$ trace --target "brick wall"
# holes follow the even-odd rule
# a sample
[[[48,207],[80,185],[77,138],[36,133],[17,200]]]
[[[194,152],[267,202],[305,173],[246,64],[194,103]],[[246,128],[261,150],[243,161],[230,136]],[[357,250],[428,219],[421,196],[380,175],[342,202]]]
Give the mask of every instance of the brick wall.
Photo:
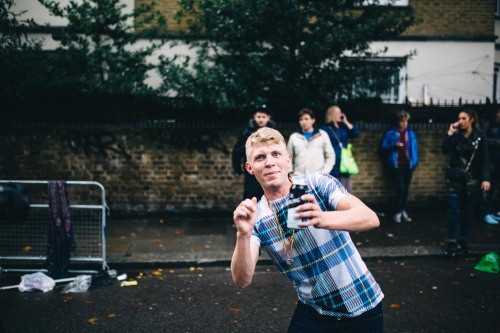
[[[414,7],[416,16],[421,22],[411,27],[405,34],[415,36],[441,36],[446,37],[461,36],[494,36],[494,18],[495,0],[478,0],[474,1],[466,0],[410,0],[409,5]]]
[[[231,167],[230,152],[240,129],[127,129],[121,128],[93,130],[48,128],[35,130],[0,131],[0,179],[43,180],[57,179],[95,181],[102,183],[106,189],[108,205],[113,213],[141,213],[171,211],[187,212],[205,210],[232,210],[239,201],[242,194],[242,180],[234,175]],[[369,204],[384,204],[391,199],[392,188],[388,184],[377,148],[382,132],[382,126],[365,126],[360,137],[353,141],[354,153],[360,167],[360,174],[353,177],[354,194]],[[415,204],[443,199],[444,187],[443,171],[449,158],[440,152],[440,143],[445,131],[441,129],[417,129],[420,147],[421,163],[414,175],[410,200]],[[290,130],[282,130],[287,139]]]
[[[404,35],[419,36],[461,37],[468,36],[494,36],[494,18],[495,0],[409,0],[409,5],[415,9],[416,16],[421,22],[410,28]],[[174,17],[179,8],[176,0],[166,0],[162,1],[157,1],[158,9],[166,16],[169,29],[175,31],[186,28],[185,23],[178,25]],[[149,0],[135,0],[136,7],[144,3],[152,2]]]
[[[180,8],[179,3],[178,5],[178,0],[163,0],[161,1],[154,1],[156,4],[155,10],[160,11],[167,20],[167,26],[169,30],[175,32],[181,30],[186,29],[187,25],[184,19],[180,24],[175,17]],[[153,0],[135,0],[135,7],[139,7],[141,5],[146,4],[150,4]]]

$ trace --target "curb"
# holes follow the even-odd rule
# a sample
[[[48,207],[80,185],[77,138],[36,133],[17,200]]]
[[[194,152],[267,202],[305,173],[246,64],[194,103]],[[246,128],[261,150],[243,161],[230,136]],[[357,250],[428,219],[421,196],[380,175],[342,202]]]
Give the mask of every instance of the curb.
[[[225,266],[229,267],[231,263],[232,251],[224,251],[215,253],[200,253],[196,255],[190,254],[174,254],[170,256],[147,253],[130,256],[116,255],[110,255],[107,260],[108,266],[119,267],[148,267],[162,265],[160,266],[182,267],[205,266]],[[381,259],[398,259],[415,257],[444,256],[444,249],[440,246],[435,245],[425,246],[413,246],[376,247],[358,248],[362,258],[366,260]],[[492,244],[483,244],[481,245],[470,245],[471,249],[471,256],[482,255],[492,251],[500,252],[500,245]],[[264,252],[258,262],[258,265],[267,265],[272,264],[271,258]]]

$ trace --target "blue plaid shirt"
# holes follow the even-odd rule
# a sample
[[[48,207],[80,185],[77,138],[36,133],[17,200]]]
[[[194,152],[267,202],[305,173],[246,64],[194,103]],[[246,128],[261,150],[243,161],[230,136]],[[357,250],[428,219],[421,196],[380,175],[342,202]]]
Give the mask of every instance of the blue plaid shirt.
[[[320,229],[312,227],[295,231],[293,250],[291,257],[293,261],[292,265],[287,265],[287,256],[283,248],[282,239],[278,230],[274,214],[269,208],[266,198],[262,197],[257,206],[257,222],[254,228],[251,241],[264,248],[280,271],[290,280],[297,292],[300,301],[314,308],[318,313],[329,316],[348,317],[355,317],[375,307],[384,297],[380,287],[366,266],[352,241],[349,233],[345,231]],[[315,173],[308,175],[293,177],[293,183],[307,185],[309,193],[313,193],[323,212],[334,210],[341,199],[349,195],[336,178],[326,174]],[[285,237],[287,250],[290,251],[289,244],[289,238],[293,231],[287,228],[286,223],[288,210],[287,206],[289,193],[283,198],[269,202],[277,216]]]

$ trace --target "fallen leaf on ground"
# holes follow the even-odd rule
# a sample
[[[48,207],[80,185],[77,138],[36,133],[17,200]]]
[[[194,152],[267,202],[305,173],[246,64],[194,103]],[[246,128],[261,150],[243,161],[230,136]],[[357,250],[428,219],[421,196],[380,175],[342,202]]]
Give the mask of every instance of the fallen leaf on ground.
[[[399,306],[401,305],[397,304],[394,303],[390,305],[390,308],[393,309],[398,309],[401,307]]]
[[[235,313],[237,313],[241,311],[239,308],[230,308],[229,311]]]
[[[22,249],[22,253],[27,253],[33,248],[30,246],[24,246]]]
[[[87,322],[92,325],[96,324],[98,320],[98,318],[94,317],[89,319],[88,320]]]
[[[109,315],[108,313],[107,318],[112,319],[112,318],[116,318],[116,315],[113,313],[110,314]]]

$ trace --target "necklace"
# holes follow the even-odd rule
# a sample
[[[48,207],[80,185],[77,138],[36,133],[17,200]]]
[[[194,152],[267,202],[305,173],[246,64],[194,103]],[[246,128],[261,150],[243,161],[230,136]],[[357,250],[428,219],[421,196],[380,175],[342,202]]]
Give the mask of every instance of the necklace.
[[[286,261],[289,266],[293,265],[293,260],[291,257],[293,251],[294,235],[295,230],[292,230],[292,236],[290,237],[289,246],[290,250],[289,254],[288,252],[285,239],[283,235],[283,231],[279,222],[278,216],[277,215],[271,205],[269,200],[266,195],[265,197],[269,208],[270,209],[274,216],[280,236],[287,259]]]

